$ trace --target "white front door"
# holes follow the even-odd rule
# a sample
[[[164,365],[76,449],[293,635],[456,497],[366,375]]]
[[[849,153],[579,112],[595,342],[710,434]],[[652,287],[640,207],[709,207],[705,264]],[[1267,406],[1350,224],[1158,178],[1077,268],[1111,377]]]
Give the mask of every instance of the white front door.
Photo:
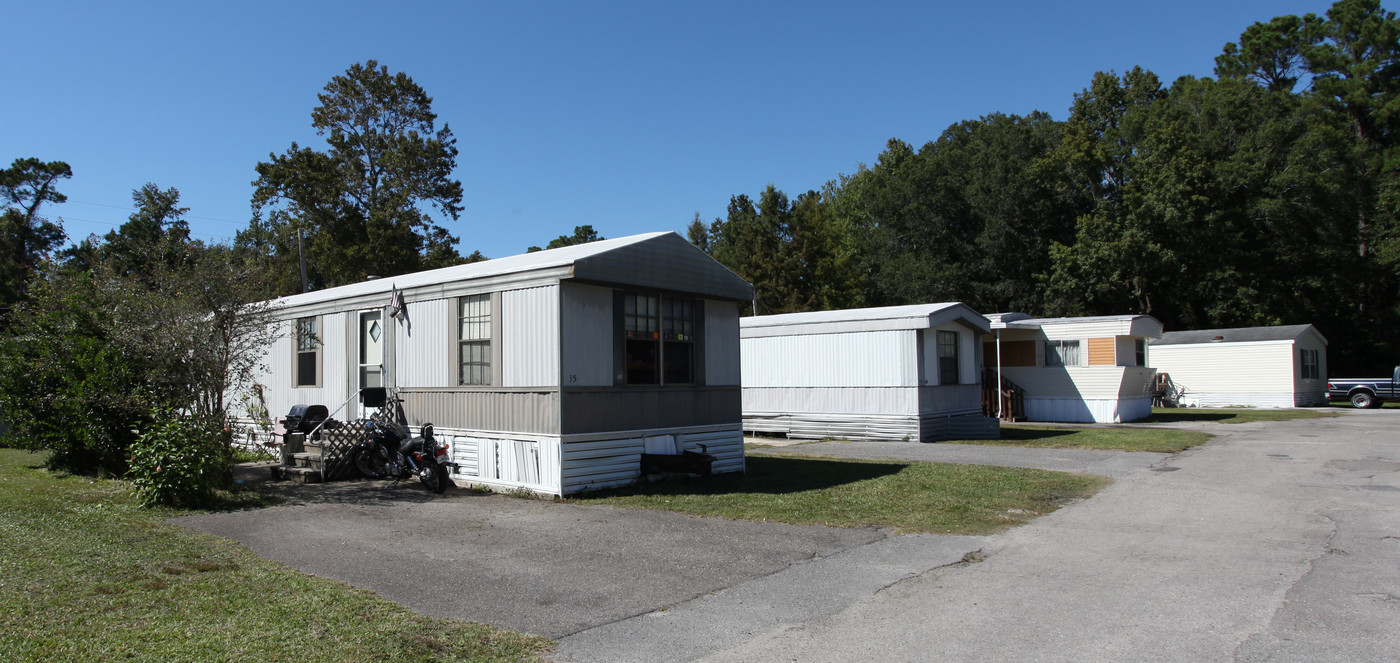
[[[358,362],[358,389],[384,386],[383,376],[384,344],[386,332],[382,322],[382,311],[375,310],[360,313],[359,349]]]

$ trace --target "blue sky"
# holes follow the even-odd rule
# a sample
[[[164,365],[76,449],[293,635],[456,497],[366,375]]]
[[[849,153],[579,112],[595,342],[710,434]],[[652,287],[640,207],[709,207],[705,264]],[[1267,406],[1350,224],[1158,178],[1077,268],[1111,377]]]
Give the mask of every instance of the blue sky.
[[[25,157],[67,161],[75,176],[60,186],[70,202],[46,209],[75,240],[119,226],[131,211],[131,191],[147,182],[179,189],[194,235],[209,242],[230,239],[248,224],[254,166],[292,144],[323,146],[309,122],[318,91],[353,63],[372,59],[409,75],[434,98],[434,111],[454,130],[460,151],[455,175],[465,187],[463,215],[443,225],[460,238],[462,254],[513,255],[588,223],[606,237],[684,228],[698,211],[706,222],[724,214],[730,195],[755,195],[771,183],[793,197],[874,160],[892,136],[920,147],[956,122],[996,112],[1023,114],[1040,109],[1060,120],[1095,72],[1147,67],[1168,83],[1182,75],[1211,76],[1214,57],[1250,24],[1284,14],[1325,13],[1326,0],[1128,2],[845,2],[240,2],[75,2],[9,3],[0,47],[5,101],[0,104],[0,162]]]

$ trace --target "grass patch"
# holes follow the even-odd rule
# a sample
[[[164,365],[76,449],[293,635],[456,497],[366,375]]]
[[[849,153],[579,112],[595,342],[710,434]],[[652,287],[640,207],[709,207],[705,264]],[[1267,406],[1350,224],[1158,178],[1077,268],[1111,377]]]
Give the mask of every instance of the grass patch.
[[[841,527],[871,526],[892,528],[901,533],[986,534],[1024,523],[1072,501],[1088,497],[1110,482],[1104,477],[1029,469],[919,462],[858,461],[784,455],[747,457],[747,473],[654,483],[574,498],[575,503],[671,511],[709,517]]]
[[[1330,399],[1328,404],[1332,407],[1346,409],[1356,409],[1348,399]],[[1383,408],[1396,409],[1400,409],[1400,401],[1387,401],[1380,406]]]
[[[1144,422],[1151,423],[1167,423],[1205,421],[1232,424],[1259,422],[1268,422],[1337,417],[1339,413],[1317,409],[1244,408],[1152,408],[1152,415]]]
[[[1214,436],[1209,433],[1163,429],[1125,427],[1103,428],[1085,428],[1054,426],[1039,426],[1031,424],[1002,424],[1000,440],[967,440],[949,441],[959,444],[968,444],[1041,448],[1079,449],[1173,453],[1205,443]]]
[[[327,579],[312,577],[260,558],[235,542],[168,524],[163,519],[185,512],[141,509],[134,501],[125,482],[53,475],[41,469],[40,456],[0,448],[0,661],[66,660],[305,661],[539,661],[551,645],[547,639],[499,630],[474,622],[425,618],[373,594]]]

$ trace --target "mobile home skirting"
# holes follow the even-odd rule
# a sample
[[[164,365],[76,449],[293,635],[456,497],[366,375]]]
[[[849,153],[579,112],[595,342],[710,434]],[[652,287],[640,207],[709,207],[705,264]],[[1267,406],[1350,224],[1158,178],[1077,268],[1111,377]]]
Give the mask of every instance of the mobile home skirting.
[[[743,434],[739,425],[669,428],[569,435],[541,435],[502,431],[436,428],[437,439],[450,445],[451,458],[458,466],[451,476],[458,486],[478,486],[500,490],[524,489],[541,495],[563,496],[592,490],[629,485],[641,478],[641,453],[678,453],[703,450],[716,457],[711,470],[716,474],[745,471]],[[259,437],[267,438],[250,420],[235,422],[235,444],[246,444],[256,430]]]
[[[754,433],[780,434],[795,439],[819,439],[832,438],[849,440],[931,442],[962,439],[996,439],[1000,437],[999,420],[983,416],[980,410],[970,412],[915,415],[883,415],[856,413],[838,413],[834,414],[746,411],[743,420],[743,430]]]
[[[1179,400],[1182,405],[1190,407],[1247,407],[1270,408],[1315,407],[1329,405],[1326,391],[1315,391],[1291,393],[1195,393],[1187,391]]]

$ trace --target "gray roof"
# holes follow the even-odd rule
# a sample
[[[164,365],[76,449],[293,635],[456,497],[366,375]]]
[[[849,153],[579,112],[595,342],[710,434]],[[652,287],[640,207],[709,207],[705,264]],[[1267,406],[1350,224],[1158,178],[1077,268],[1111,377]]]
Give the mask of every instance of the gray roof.
[[[618,285],[669,291],[746,302],[753,298],[753,288],[749,283],[673,232],[657,232],[606,240],[367,281],[281,298],[277,303],[292,307],[389,293],[393,287],[406,292],[442,284],[532,273],[605,285]]]
[[[1164,332],[1160,338],[1148,342],[1151,346],[1217,343],[1275,341],[1289,341],[1298,339],[1310,329],[1326,342],[1325,337],[1310,324],[1296,325],[1238,328]]]

